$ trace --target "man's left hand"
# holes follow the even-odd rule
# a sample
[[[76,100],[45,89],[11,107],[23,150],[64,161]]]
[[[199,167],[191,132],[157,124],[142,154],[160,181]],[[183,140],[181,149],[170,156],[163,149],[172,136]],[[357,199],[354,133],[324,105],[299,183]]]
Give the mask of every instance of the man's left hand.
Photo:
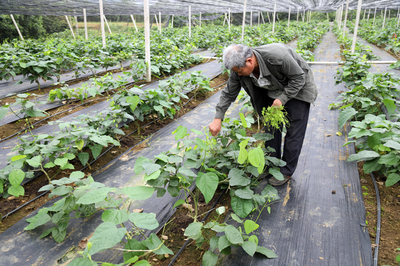
[[[275,99],[272,105],[273,106],[279,106],[277,107],[282,106],[282,102],[278,99]]]

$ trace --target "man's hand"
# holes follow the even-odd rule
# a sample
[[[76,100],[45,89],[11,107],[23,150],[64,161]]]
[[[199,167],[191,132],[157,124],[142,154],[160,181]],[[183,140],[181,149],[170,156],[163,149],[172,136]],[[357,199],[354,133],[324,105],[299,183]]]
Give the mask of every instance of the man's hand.
[[[278,99],[275,99],[272,105],[273,106],[279,106],[277,107],[282,106],[282,102]]]
[[[213,136],[217,136],[221,130],[221,121],[223,120],[216,118],[215,118],[213,122],[209,125],[209,129],[211,133]]]

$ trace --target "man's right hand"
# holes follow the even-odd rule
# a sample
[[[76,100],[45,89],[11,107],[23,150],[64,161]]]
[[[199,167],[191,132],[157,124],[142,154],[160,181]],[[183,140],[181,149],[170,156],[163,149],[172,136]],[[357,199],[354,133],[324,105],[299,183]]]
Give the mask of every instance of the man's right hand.
[[[221,121],[223,120],[216,118],[215,118],[213,122],[209,125],[209,129],[211,133],[213,136],[217,136],[221,130]]]

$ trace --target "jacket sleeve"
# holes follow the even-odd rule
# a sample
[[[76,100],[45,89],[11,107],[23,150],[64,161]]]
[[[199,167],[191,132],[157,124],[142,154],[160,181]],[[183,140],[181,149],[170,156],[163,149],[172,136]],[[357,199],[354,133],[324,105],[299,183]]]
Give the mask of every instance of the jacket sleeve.
[[[288,83],[284,88],[283,93],[277,98],[281,101],[283,105],[289,100],[295,97],[298,93],[304,86],[306,81],[306,74],[296,60],[290,55],[286,55],[283,60],[281,70],[283,75],[287,77]]]
[[[219,102],[216,106],[216,113],[215,118],[224,119],[225,114],[231,103],[235,101],[241,89],[240,81],[239,77],[235,72],[231,71],[230,72],[230,78],[229,76],[228,82],[224,89],[221,91],[221,95],[219,101]]]

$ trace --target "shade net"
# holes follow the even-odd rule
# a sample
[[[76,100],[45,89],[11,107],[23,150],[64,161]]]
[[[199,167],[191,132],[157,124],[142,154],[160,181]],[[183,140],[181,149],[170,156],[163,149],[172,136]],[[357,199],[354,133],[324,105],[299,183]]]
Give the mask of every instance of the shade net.
[[[86,9],[87,16],[95,16],[100,14],[99,4],[99,0],[33,0],[29,1],[23,0],[0,0],[0,14],[46,15],[60,15],[83,16],[83,9]],[[233,13],[239,13],[243,12],[244,0],[203,0],[199,1],[173,0],[149,0],[149,6],[150,14],[157,14],[160,12],[164,15],[171,15],[188,16],[190,5],[192,14],[207,13],[227,13],[229,10]],[[273,12],[276,3],[276,12],[290,12],[318,11],[322,11],[326,12],[335,11],[343,5],[346,6],[347,0],[295,0],[291,1],[287,0],[248,0],[246,6],[246,11],[261,12]],[[103,0],[103,10],[105,15],[124,15],[143,14],[144,6],[143,1],[139,0]],[[400,1],[386,0],[364,0],[362,4],[362,9],[381,10],[386,8],[397,11],[400,6]],[[357,9],[358,0],[349,0],[349,10]]]

